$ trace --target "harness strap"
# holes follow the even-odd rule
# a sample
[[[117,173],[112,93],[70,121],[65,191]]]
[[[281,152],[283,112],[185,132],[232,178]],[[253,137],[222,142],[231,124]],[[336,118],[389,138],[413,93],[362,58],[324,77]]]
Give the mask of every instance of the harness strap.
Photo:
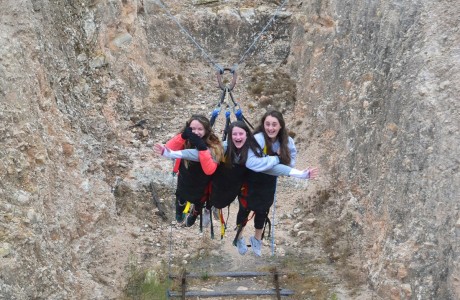
[[[214,239],[214,229],[212,215],[213,215],[211,209],[209,209],[210,219],[210,223],[211,229],[210,227],[211,234],[210,232],[211,236],[211,239]]]
[[[266,219],[265,220],[264,227],[262,233],[261,239],[262,239],[264,238],[265,230],[268,223],[268,234],[267,238],[270,238],[271,234],[271,222],[267,215]]]
[[[191,206],[191,202],[187,201],[184,209],[183,211],[186,215],[189,211]]]
[[[225,232],[226,228],[226,224],[223,216],[222,209],[220,209],[218,211],[219,213],[219,217],[221,225],[221,239],[223,239]]]
[[[237,243],[238,237],[240,234],[243,228],[246,226],[247,222],[253,218],[255,214],[255,212],[252,212],[252,214],[249,218],[249,214],[248,217],[242,223],[237,225],[237,232],[235,237],[233,241],[233,245],[236,246],[237,246]]]

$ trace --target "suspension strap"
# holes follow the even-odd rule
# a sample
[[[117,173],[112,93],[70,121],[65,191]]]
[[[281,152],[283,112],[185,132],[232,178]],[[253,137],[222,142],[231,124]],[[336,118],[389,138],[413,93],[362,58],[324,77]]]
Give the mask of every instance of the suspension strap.
[[[223,135],[222,140],[225,141],[227,137],[229,127],[231,122],[230,117],[231,113],[229,107],[230,106],[227,106],[225,114],[226,119],[225,126],[223,131]]]
[[[201,54],[205,57],[208,62],[214,66],[217,70],[221,71],[222,67],[218,65],[215,61],[203,48],[180,23],[171,13],[167,6],[160,0],[156,0],[155,2],[164,10],[170,19],[174,21],[186,37],[201,51]]]
[[[250,123],[244,116],[239,104],[234,99],[232,91],[236,84],[237,76],[236,69],[225,68],[221,71],[217,71],[216,75],[219,87],[222,91],[221,97],[214,110],[211,116],[211,126],[214,124],[217,117],[221,110],[221,106],[225,101],[227,104],[227,111],[231,103],[232,107],[232,110],[237,120],[244,121],[251,129],[255,129]],[[230,72],[232,75],[232,80],[230,85],[224,85],[222,78],[225,72]],[[228,111],[226,114],[227,122],[230,125]],[[226,138],[227,130],[224,131],[223,141]],[[226,124],[226,130],[228,127]]]
[[[210,223],[211,229],[210,227],[211,234],[210,232],[211,236],[211,239],[214,239],[215,236],[214,235],[213,217],[212,216],[213,214],[211,209],[209,209],[210,219]]]
[[[221,240],[222,240],[225,234],[226,226],[226,224],[223,216],[222,209],[219,209],[219,218],[221,225]]]
[[[268,234],[267,238],[270,238],[271,234],[271,222],[267,215],[266,219],[265,220],[264,227],[262,233],[261,239],[263,239],[265,234],[265,231],[268,223]]]

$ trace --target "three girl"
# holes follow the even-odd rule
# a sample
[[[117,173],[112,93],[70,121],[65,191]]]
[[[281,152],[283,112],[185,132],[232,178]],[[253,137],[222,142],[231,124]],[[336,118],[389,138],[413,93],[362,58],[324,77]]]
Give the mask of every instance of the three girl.
[[[260,126],[256,129],[257,135],[253,136],[245,122],[237,121],[230,124],[228,143],[224,142],[225,153],[218,166],[217,159],[211,160],[204,148],[198,149],[179,147],[187,139],[193,140],[197,137],[189,137],[184,133],[173,138],[178,143],[168,142],[165,147],[159,143],[154,146],[154,151],[166,157],[180,159],[182,164],[184,160],[195,163],[199,160],[203,169],[212,166],[213,174],[209,194],[205,193],[209,189],[202,188],[200,202],[207,197],[209,202],[216,208],[223,208],[227,206],[239,195],[240,207],[237,218],[237,224],[239,228],[238,235],[241,235],[242,229],[246,224],[249,213],[252,209],[256,214],[255,221],[256,233],[250,240],[252,248],[255,254],[260,256],[260,241],[262,237],[262,228],[273,200],[276,186],[276,176],[283,175],[306,179],[315,177],[318,169],[302,170],[294,169],[288,165],[294,165],[296,151],[293,140],[288,135],[281,113],[273,111],[264,115]],[[238,248],[239,253],[243,255],[248,251],[243,237],[237,237],[235,244]],[[179,206],[185,202],[180,202],[188,195],[179,194]],[[183,190],[178,179],[178,191]],[[194,205],[197,212],[203,206]],[[192,145],[199,144],[199,141],[190,141]],[[198,189],[195,195],[189,198],[197,199]],[[179,152],[171,150],[185,149]],[[204,187],[200,183],[199,188]],[[176,209],[176,220],[178,214]]]

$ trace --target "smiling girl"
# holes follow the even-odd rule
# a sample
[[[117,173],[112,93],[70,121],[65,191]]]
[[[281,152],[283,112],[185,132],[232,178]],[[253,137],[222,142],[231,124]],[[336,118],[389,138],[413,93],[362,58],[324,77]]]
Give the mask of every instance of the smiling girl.
[[[242,232],[247,222],[250,211],[254,211],[255,214],[254,219],[255,235],[250,237],[250,243],[253,253],[257,256],[261,256],[261,251],[263,231],[264,226],[268,217],[268,213],[274,201],[278,173],[266,174],[249,170],[239,196],[239,209],[237,217],[237,225],[239,232],[235,242],[241,255],[247,252],[247,246],[242,236]],[[288,134],[283,116],[279,111],[269,111],[262,116],[259,126],[255,129],[254,137],[265,154],[272,156],[278,156],[281,164],[294,167],[297,151],[293,140]],[[306,179],[315,178],[319,172],[317,168],[303,170]],[[289,175],[295,176],[294,172]],[[248,158],[248,163],[252,160]]]
[[[194,205],[187,217],[185,226],[193,226],[198,215],[200,215],[202,210],[204,193],[211,179],[211,175],[214,173],[223,154],[223,149],[219,139],[213,132],[208,118],[202,115],[193,115],[186,123],[182,133],[178,134],[166,143],[166,147],[160,144],[154,145],[154,150],[158,153],[163,153],[165,149],[179,150],[184,149],[195,149],[198,151],[199,161],[192,161],[178,158],[174,168],[174,172],[178,172],[178,176],[176,192],[176,222],[182,223],[185,217],[184,210],[187,200]]]

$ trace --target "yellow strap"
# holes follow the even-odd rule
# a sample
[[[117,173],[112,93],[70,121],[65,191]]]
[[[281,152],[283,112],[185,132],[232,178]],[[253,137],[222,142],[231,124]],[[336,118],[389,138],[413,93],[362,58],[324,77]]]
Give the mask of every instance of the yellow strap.
[[[263,151],[264,154],[267,154],[268,152],[267,147],[265,144]]]
[[[187,214],[189,211],[191,204],[188,200],[186,203],[186,205],[184,209],[183,213]]]
[[[225,233],[225,226],[223,218],[222,210],[220,209],[218,210],[219,214],[219,217],[221,225],[221,238],[223,238]]]

